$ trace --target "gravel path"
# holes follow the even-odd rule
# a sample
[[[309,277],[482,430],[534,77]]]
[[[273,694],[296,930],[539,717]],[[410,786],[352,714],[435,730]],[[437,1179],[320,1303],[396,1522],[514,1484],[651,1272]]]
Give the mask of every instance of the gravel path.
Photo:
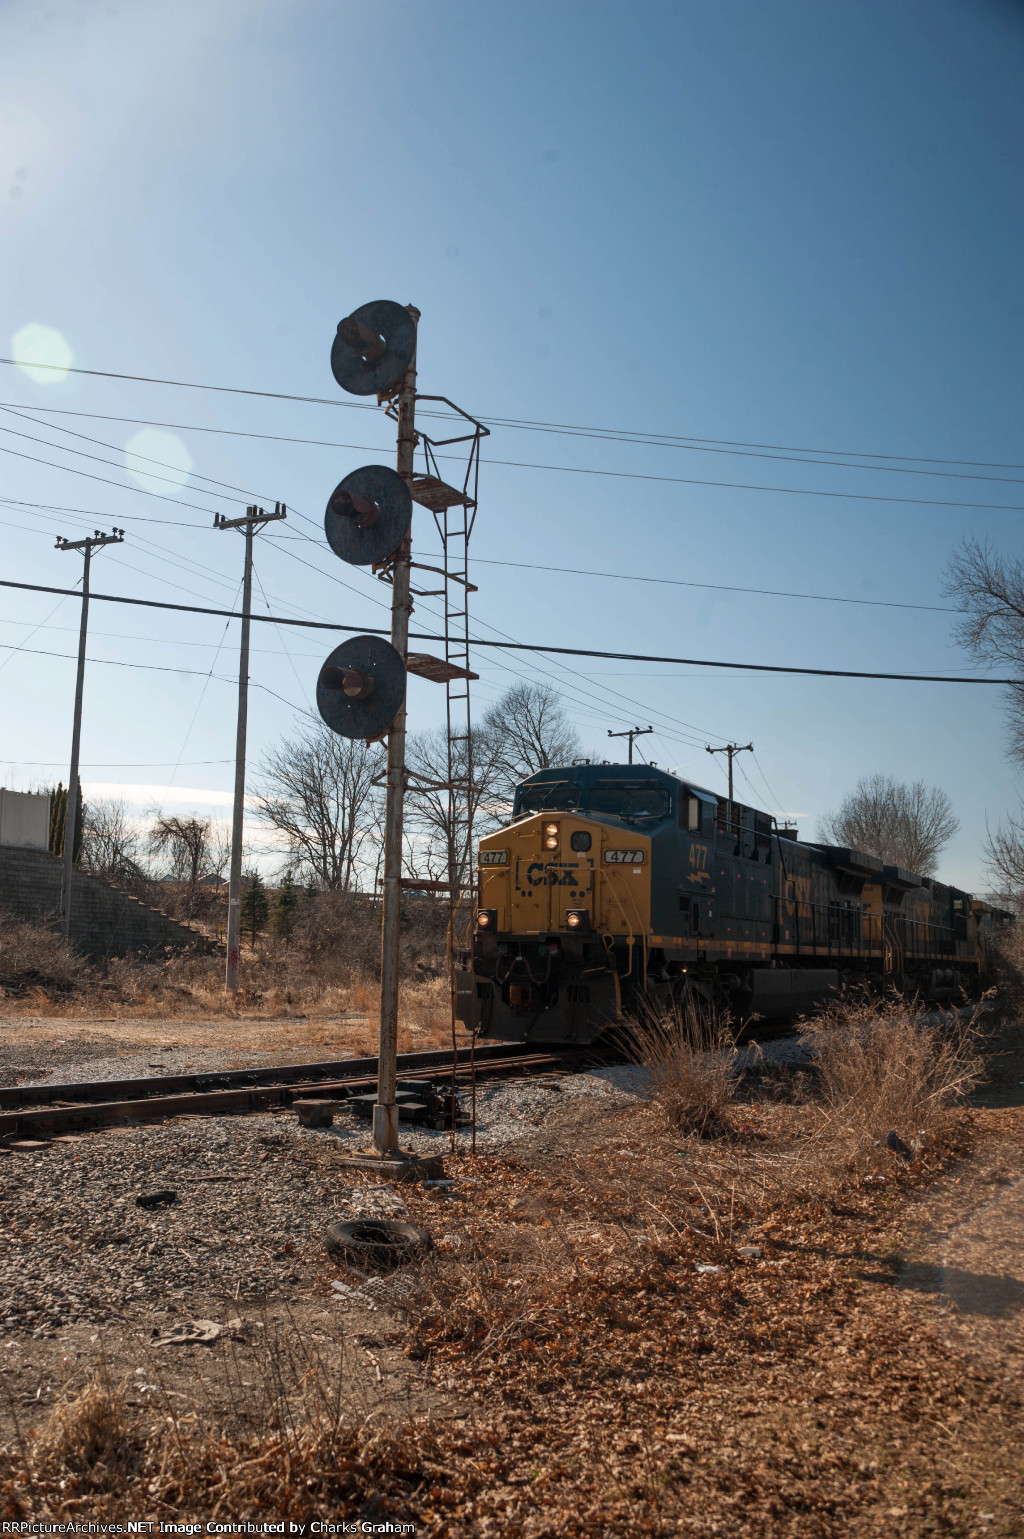
[[[354,1029],[369,1040],[365,1016],[353,1014],[307,1025],[291,1018],[221,1022],[217,1020],[119,1020],[100,1018],[55,1023],[54,1018],[0,1017],[0,1085],[73,1082],[192,1072],[202,1073],[358,1056],[361,1049],[350,1041]],[[282,1042],[282,1032],[294,1034],[294,1040]],[[331,1033],[341,1032],[340,1040],[331,1042]]]
[[[221,1048],[188,1046],[148,1049],[144,1051],[110,1054],[109,1047],[95,1056],[76,1055],[76,1045],[61,1052],[59,1062],[51,1067],[22,1070],[17,1079],[18,1084],[62,1084],[86,1081],[139,1078],[186,1073],[218,1073],[230,1069],[258,1068],[331,1058],[323,1049],[310,1049],[304,1052],[291,1049],[285,1052],[270,1052],[247,1050],[227,1051]]]
[[[198,1292],[230,1302],[296,1299],[305,1295],[305,1263],[322,1256],[324,1228],[333,1221],[367,1213],[401,1216],[407,1211],[399,1190],[348,1184],[336,1156],[369,1143],[369,1123],[341,1105],[329,1130],[304,1129],[292,1113],[179,1117],[166,1122],[59,1137],[41,1146],[0,1151],[0,1333],[50,1334],[66,1325],[107,1325],[131,1315],[171,1313]],[[483,1083],[478,1087],[476,1148],[490,1154],[510,1150],[574,1107],[618,1111],[650,1093],[647,1071],[623,1064],[576,1075]],[[42,1081],[125,1076],[131,1066],[141,1073],[222,1067],[223,1054],[212,1048],[72,1059],[40,1065]],[[445,1153],[451,1145],[448,1131],[403,1127],[403,1145],[417,1152]],[[786,1062],[807,1052],[796,1039],[784,1039],[759,1048],[761,1062]],[[136,1198],[164,1190],[177,1194],[170,1206],[150,1210],[137,1205]],[[468,1151],[472,1134],[464,1127],[456,1135],[457,1148]]]
[[[228,1300],[287,1299],[298,1295],[297,1258],[320,1253],[325,1224],[366,1211],[404,1212],[404,1203],[387,1189],[350,1188],[341,1183],[333,1150],[313,1146],[290,1115],[264,1114],[243,1117],[179,1118],[162,1125],[119,1129],[54,1141],[36,1151],[15,1150],[0,1159],[0,1327],[42,1335],[69,1323],[111,1323],[136,1305],[152,1314],[199,1290]],[[163,1190],[177,1192],[173,1206],[148,1211],[136,1205],[136,1197]]]
[[[329,1131],[304,1130],[291,1113],[175,1118],[164,1123],[61,1136],[35,1149],[18,1148],[0,1154],[0,1333],[49,1334],[65,1325],[108,1325],[130,1314],[169,1312],[197,1292],[235,1302],[296,1299],[305,1292],[298,1264],[321,1256],[326,1224],[368,1212],[402,1217],[407,1209],[398,1189],[347,1184],[336,1155],[367,1143],[370,1125],[343,1109]],[[553,1105],[594,1097],[610,1106],[628,1104],[644,1087],[640,1071],[618,1067],[563,1079],[482,1086],[478,1093],[478,1148],[498,1151],[525,1139],[550,1116]],[[413,1128],[402,1141],[418,1151],[445,1152],[449,1146],[448,1133]],[[148,1211],[135,1199],[161,1191],[177,1193],[172,1205]],[[458,1145],[469,1147],[468,1130],[459,1130]]]

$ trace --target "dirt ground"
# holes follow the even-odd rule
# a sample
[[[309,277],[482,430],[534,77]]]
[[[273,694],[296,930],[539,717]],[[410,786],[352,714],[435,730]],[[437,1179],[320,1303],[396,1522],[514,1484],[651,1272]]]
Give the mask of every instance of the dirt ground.
[[[124,1059],[126,1075],[181,1072],[250,1067],[375,1054],[379,1029],[375,1016],[367,1011],[353,1011],[331,1018],[234,1016],[210,1018],[181,1017],[10,1015],[0,1014],[0,1084],[11,1084],[53,1073],[64,1065],[76,1065],[75,1078],[90,1078],[88,1063],[108,1059]],[[451,1045],[450,1027],[429,1012],[406,1008],[399,1023],[399,1051],[410,1052]],[[154,1062],[155,1053],[173,1055]]]
[[[142,1298],[100,1329],[81,1322],[38,1336],[0,1328],[0,1511],[3,1517],[409,1522],[431,1536],[738,1535],[751,1539],[915,1539],[929,1535],[1019,1537],[1024,1526],[1024,1070],[1021,1029],[1011,1022],[988,1047],[988,1078],[913,1161],[879,1150],[869,1173],[808,1167],[801,1152],[820,1113],[808,1095],[748,1094],[735,1109],[732,1137],[703,1141],[670,1132],[654,1105],[547,1096],[543,1117],[508,1154],[449,1159],[452,1189],[393,1188],[406,1216],[433,1236],[434,1249],[389,1296],[325,1255],[320,1224],[312,1219],[260,1297],[204,1285],[202,1265],[174,1300]],[[326,1210],[331,1192],[375,1195],[324,1148],[309,1167]],[[159,1345],[171,1328],[199,1319],[224,1327],[212,1344]],[[295,1023],[258,1022],[262,1050],[292,1052]],[[258,1176],[263,1188],[295,1177],[287,1138]],[[150,1047],[119,1024],[103,1050]],[[26,1168],[12,1154],[0,1161],[0,1183]],[[38,1066],[46,1066],[46,1038],[34,1037]],[[225,1050],[245,1051],[244,1023]]]

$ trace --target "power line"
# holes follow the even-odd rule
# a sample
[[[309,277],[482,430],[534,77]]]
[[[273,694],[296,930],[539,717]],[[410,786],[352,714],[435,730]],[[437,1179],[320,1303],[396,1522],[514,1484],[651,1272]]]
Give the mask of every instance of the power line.
[[[366,597],[369,601],[385,607],[380,601],[365,594],[359,589],[352,587],[352,585],[344,582],[334,574],[329,574],[320,567],[315,567],[310,563],[305,561],[294,553],[284,548],[284,553],[292,559],[298,561],[309,569],[315,571],[320,575],[326,577],[331,581],[351,592],[355,593],[361,597]],[[94,438],[90,435],[80,434],[71,434],[85,441],[91,442],[111,450],[114,446]],[[624,700],[628,699],[621,692],[599,685],[598,688],[602,690],[606,696],[617,695]],[[301,529],[298,533],[298,537],[316,545],[318,550],[320,549],[319,541],[315,541]],[[309,523],[311,527],[318,528],[316,524],[304,514],[298,513],[298,516],[305,522]],[[25,420],[36,422],[37,419],[31,417],[24,413],[16,412],[13,414],[21,417]],[[546,670],[542,669],[537,669],[535,665],[531,665],[537,671],[550,677],[555,677]],[[151,463],[163,465],[166,468],[174,468],[169,466],[164,462],[150,459]],[[499,630],[495,633],[503,636],[509,640],[514,640],[507,634]],[[563,667],[563,671],[576,674],[576,670],[571,669],[567,669],[562,665],[557,665]],[[599,698],[591,692],[593,691],[585,690],[584,693],[589,695],[594,699]],[[203,580],[207,581],[211,580],[204,571],[202,574]],[[177,565],[182,565],[175,557],[171,556],[171,560]],[[429,612],[436,613],[431,606],[427,605],[425,607]],[[70,430],[62,428],[57,429],[63,432],[70,432]],[[0,431],[16,431],[9,429],[0,429]],[[244,490],[246,489],[234,487],[233,490]],[[189,564],[195,566],[196,564],[189,559]],[[80,453],[83,451],[72,450],[73,453]],[[200,489],[202,495],[211,495],[204,492]],[[113,463],[103,459],[102,463]],[[488,625],[488,629],[494,630],[494,627]],[[163,547],[153,546],[157,549],[163,549]],[[259,494],[253,492],[251,495],[258,496]],[[74,467],[65,467],[73,471]],[[220,485],[227,485],[227,483],[216,483]],[[51,447],[60,448],[60,446],[53,445]],[[93,458],[101,458],[94,456],[87,456]],[[181,586],[176,584],[170,584],[173,586]],[[563,691],[566,687],[562,684]],[[154,543],[144,541],[142,543]],[[123,563],[127,566],[131,563]],[[664,713],[657,713],[662,715],[664,718]],[[674,718],[668,718],[670,722]],[[298,512],[294,508],[293,512]],[[45,440],[40,441],[49,443]],[[136,567],[135,570],[141,570]],[[557,682],[561,683],[561,679]],[[632,701],[627,702],[632,704]],[[130,490],[133,488],[126,488]]]
[[[93,480],[138,495],[150,496],[201,512],[208,517],[213,510],[166,494],[149,491],[142,487],[134,486],[83,470],[78,467],[64,465],[2,445],[0,452]],[[60,445],[51,445],[60,452],[78,452],[62,450]],[[225,497],[221,500],[244,501],[243,499]],[[198,491],[203,495],[201,487]]]
[[[614,580],[688,587],[692,588],[829,602],[947,613],[963,612],[950,606],[927,606],[894,601],[885,601],[782,590],[774,590],[655,577],[644,575],[619,573],[587,569],[576,569],[530,563],[514,562],[473,556],[474,563],[521,569],[553,572],[563,575],[583,575]]]
[[[711,584],[627,574],[601,572],[593,570],[560,568],[527,563],[505,562],[476,557],[484,564],[502,565],[518,569],[545,570],[617,580],[635,581],[719,591],[731,591],[768,596],[775,596],[825,602],[838,602],[873,607],[893,607],[926,612],[958,612],[950,606],[935,606],[915,605],[893,601],[880,601],[840,596],[798,593],[786,590],[767,590],[733,585]],[[258,493],[207,477],[199,477],[221,487],[228,487],[232,490],[244,492],[246,496],[260,497]],[[114,446],[84,434],[71,435],[113,450]],[[38,421],[26,413],[14,411],[13,414],[32,422]],[[169,468],[165,462],[153,460],[151,462]],[[205,492],[199,487],[200,494],[212,496],[216,494]],[[305,515],[298,514],[307,522],[316,527]],[[298,538],[310,539],[300,531]],[[57,428],[63,432],[72,433],[69,429]],[[0,404],[5,411],[13,409]],[[59,449],[60,445],[49,445]],[[338,447],[360,447],[339,445]],[[15,431],[10,429],[0,429],[4,431]],[[36,440],[45,443],[49,441]],[[84,452],[71,450],[77,453]]]
[[[312,570],[316,571],[319,575],[328,577],[329,580],[334,582],[350,591],[365,597],[370,598],[370,602],[375,602],[379,604],[379,600],[372,599],[369,595],[362,594],[361,590],[355,589],[349,584],[343,582],[335,576],[327,573],[320,567],[313,567],[311,563],[303,561],[301,557],[298,557],[295,553],[285,550],[285,554],[290,556],[292,559],[297,560],[302,564]],[[605,686],[599,685],[598,688],[602,690],[607,697],[612,694],[616,695],[621,699],[632,705],[634,703],[620,692]],[[112,446],[90,437],[90,435],[77,434],[73,435],[98,444],[100,446],[108,448],[112,448]],[[499,636],[503,636],[510,641],[515,639],[511,637],[492,626],[487,625],[487,629],[495,630]],[[307,540],[311,543],[317,544],[319,549],[318,542],[313,541],[310,536],[306,535],[303,531],[299,531],[299,537]],[[660,715],[663,720],[674,723],[674,718],[666,717],[666,713],[659,711],[655,713]],[[303,521],[308,523],[313,527],[317,527],[312,520],[308,519],[304,514],[299,514]],[[565,669],[564,665],[556,664],[556,666],[562,667],[563,671],[567,671],[571,673],[576,673],[576,670],[569,669]],[[555,677],[546,670],[540,668],[538,671],[550,677]],[[594,699],[598,698],[589,690],[584,690],[584,693]],[[689,738],[683,737],[681,740],[692,746],[695,746]],[[565,688],[564,681],[558,680],[563,689]],[[204,580],[209,580],[206,573],[202,573]],[[163,464],[165,462],[153,461],[153,463],[158,463]],[[207,493],[203,492],[200,494],[208,495],[212,495]],[[684,723],[683,725],[689,727],[690,724]],[[28,420],[34,421],[37,419],[29,418]],[[430,605],[425,607],[430,611]],[[65,429],[59,429],[62,431],[69,431]],[[251,495],[258,495],[255,492]],[[700,730],[694,728],[690,730]],[[237,488],[239,491],[244,489]],[[222,485],[227,483],[218,483]],[[190,563],[192,566],[196,563]],[[74,452],[82,452],[80,451],[71,451]],[[74,468],[72,467],[63,467],[66,468]],[[125,488],[130,490],[133,488]],[[105,461],[103,463],[110,463]],[[175,564],[181,564],[176,562]],[[487,624],[487,622],[482,623]],[[578,676],[583,677],[583,675]]]
[[[792,454],[841,455],[851,458],[896,460],[906,463],[956,465],[987,469],[1024,469],[1024,465],[1013,462],[986,462],[931,456],[911,456],[899,454],[793,446],[737,440],[721,440],[691,435],[659,434],[638,430],[545,422],[540,420],[486,416],[479,419],[487,424],[525,431],[544,431],[576,436],[596,435],[614,441],[619,440],[645,444],[662,443],[687,448],[706,444],[723,450],[754,449]],[[31,367],[96,377],[276,400],[341,408],[376,411],[375,407],[358,402],[224,386],[34,362]],[[0,364],[24,368],[20,360],[0,357]],[[448,418],[454,414],[436,411],[421,412],[430,416]],[[170,424],[148,423],[157,427]],[[136,421],[142,419],[110,419]]]
[[[721,481],[716,479],[659,475],[648,472],[622,471],[593,467],[564,466],[538,462],[523,462],[481,457],[481,463],[506,468],[524,468],[551,472],[666,484],[677,484],[846,500],[863,500],[888,504],[996,511],[1024,511],[1024,505],[1009,505],[947,499],[902,497],[866,492],[848,492]],[[46,460],[4,447],[3,452],[11,454],[131,490],[146,490],[127,486],[70,466],[60,466]],[[349,405],[315,398],[275,395],[267,392],[235,391],[230,393],[250,394],[330,405]],[[375,446],[353,445],[348,447],[361,451],[376,453],[382,452]],[[161,493],[147,493],[186,506],[197,507]],[[187,388],[228,390],[232,387],[194,385]],[[221,495],[232,501],[245,500],[205,491],[197,486],[199,495]],[[85,451],[62,450],[60,445],[48,444],[61,452],[80,453]],[[458,456],[438,454],[437,459],[457,459]],[[185,382],[153,380],[154,383],[181,384]],[[142,377],[108,375],[113,378],[137,379]],[[91,374],[100,371],[77,371]],[[29,439],[34,435],[18,434]],[[1,429],[6,432],[16,432],[12,429]]]
[[[669,716],[663,711],[653,707],[648,707],[652,714],[657,716],[662,720],[660,730],[667,733],[669,737],[675,736],[676,740],[688,746],[698,746],[697,740],[684,733],[672,732],[671,728],[680,725],[692,732],[699,732],[703,730],[689,723],[677,723],[677,719]],[[359,590],[344,582],[334,574],[327,572],[321,568],[305,561],[295,553],[286,550],[285,554],[298,561],[306,567],[349,591],[366,598],[371,602],[380,605],[381,601],[374,598],[368,594],[364,594]],[[558,684],[562,691],[572,699],[574,692],[570,686],[568,689],[564,679],[558,678],[547,669],[540,667],[536,664],[528,664],[531,668],[542,676],[552,679]],[[601,691],[606,700],[610,702],[612,696],[632,706],[636,705],[633,698],[609,686],[598,684],[597,688]],[[562,670],[582,679],[588,677],[552,659],[556,667]],[[487,622],[480,622],[496,634],[511,642],[515,639]],[[583,693],[591,699],[601,704],[600,697],[594,694],[593,690],[584,688]],[[300,531],[300,537],[319,547],[318,543]],[[208,573],[204,571],[200,575],[204,581],[210,581],[211,579]],[[150,544],[154,544],[154,548],[158,550],[166,549],[152,542],[144,542]],[[718,734],[706,729],[705,735],[718,736]],[[621,706],[613,706],[617,714],[621,715]],[[503,670],[515,674],[515,670],[506,670],[503,665],[498,664]],[[424,605],[428,612],[433,612],[430,605]],[[305,515],[299,515],[307,522],[312,524],[312,520],[305,519]],[[232,586],[220,579],[224,586]],[[190,560],[189,564],[194,566],[197,564]],[[174,586],[181,587],[181,584],[170,584]],[[589,680],[592,684],[597,681]],[[294,605],[288,604],[293,609]],[[575,690],[579,690],[578,684]],[[121,563],[127,565],[131,563]]]
[[[27,644],[38,631],[43,628],[49,628],[48,622],[64,603],[64,598],[60,598],[57,603],[40,622],[31,627],[21,643],[11,646],[9,656],[0,663],[0,670],[6,667],[16,653],[25,650]]]
[[[506,468],[524,468],[551,472],[666,484],[677,484],[846,500],[862,500],[902,505],[967,509],[1024,512],[1024,505],[1011,505],[932,498],[910,498],[863,492],[859,493],[720,481],[715,479],[658,475],[647,472],[621,471],[591,467],[572,467],[539,462],[522,462],[489,458],[481,458],[481,463]],[[27,453],[1,446],[3,452],[131,491],[153,496],[204,512],[209,510],[162,493],[150,492],[140,487],[134,487],[70,466],[63,466]],[[246,501],[226,493],[216,494],[197,487],[198,494],[212,497],[219,494],[225,501]],[[351,445],[354,450],[375,453],[382,452],[375,446]],[[53,444],[49,445],[60,452],[85,453]],[[437,459],[458,460],[459,456],[438,454]],[[4,428],[0,431],[13,432],[17,430]],[[29,439],[33,435],[18,434]]]
[[[870,471],[886,474],[906,474],[1022,485],[1022,478],[980,475],[961,472],[913,468],[904,465],[860,464],[827,458],[802,458],[798,456],[846,453],[856,457],[859,452],[787,448],[783,446],[758,445],[712,440],[687,440],[680,437],[612,429],[580,428],[507,419],[488,418],[494,426],[636,446],[769,459],[777,461]],[[305,446],[375,451],[372,447],[296,436],[182,423],[35,405],[31,410],[96,420]],[[0,403],[0,408],[47,426],[22,410],[22,403]],[[861,458],[911,460],[909,456],[865,455]],[[927,461],[922,458],[919,463],[982,464],[986,462],[954,461]],[[450,413],[422,411],[421,415],[452,417]],[[325,401],[321,404],[351,406],[357,403]],[[991,468],[1024,468],[1008,464]],[[761,452],[776,449],[780,452]]]
[[[110,450],[115,453],[121,452],[122,446],[110,444],[91,435],[79,433],[58,423],[41,421],[28,413],[8,406],[0,406],[8,414],[40,426],[45,426],[50,430],[60,431],[65,434]],[[124,447],[124,453],[133,458],[175,473],[174,478],[143,471],[158,480],[175,480],[179,488],[182,483],[175,479],[183,473],[179,467]],[[40,438],[19,432],[15,429],[3,427],[0,431],[9,432],[67,453],[76,453],[121,468],[119,461],[107,461],[97,456]],[[209,482],[212,486],[242,493],[247,498],[261,495],[237,486],[200,473],[191,468],[186,473],[186,479]],[[208,493],[201,487],[196,487],[197,491],[204,495],[215,496],[221,493]],[[132,474],[131,466],[125,465],[126,472]]]
[[[752,758],[757,770],[771,797],[775,802],[777,807],[781,810],[782,802],[777,793],[768,781],[764,771],[757,756],[756,752],[752,751]],[[742,766],[740,766],[742,772]]]
[[[87,657],[86,661],[91,665],[123,667],[146,671],[157,671],[208,678],[208,674],[199,670],[161,665],[144,664],[132,661]],[[67,660],[76,660],[76,654],[62,654],[58,652],[25,647],[16,647],[12,644],[0,643],[0,648],[37,655]],[[213,675],[221,682],[232,683],[236,681],[221,676]],[[99,595],[90,594],[90,598],[99,598]]]
[[[168,768],[172,761],[154,761],[156,762],[128,763],[89,762],[80,764],[80,768]],[[62,767],[65,761],[20,761],[9,759],[0,759],[0,763],[23,767],[27,766],[38,767]],[[217,765],[233,762],[229,759],[222,760],[188,761],[178,767],[195,767],[209,765]],[[65,656],[71,658],[72,654],[46,654]]]
[[[72,506],[33,502],[8,496],[0,496],[0,504],[22,509],[34,509],[45,510],[55,513],[65,513],[89,518],[102,519],[108,516],[106,512],[82,509]],[[139,522],[172,527],[182,527],[195,530],[202,526],[189,521],[160,519],[142,515],[130,515],[119,512],[118,517],[126,522]],[[25,528],[25,526],[9,525],[9,527]],[[134,490],[124,486],[124,490]],[[69,468],[58,466],[54,468]]]
[[[989,677],[963,677],[803,667],[630,653],[483,638],[474,638],[473,645],[505,650],[535,652],[554,655],[715,668],[763,673],[821,677],[834,677],[886,681],[1012,686],[1019,685],[1020,680]],[[117,595],[94,593],[90,597],[100,601],[241,619],[246,617],[236,611]],[[336,632],[389,635],[384,629],[253,613],[248,616],[254,621]],[[26,591],[36,591],[65,596],[77,596],[73,590],[0,578],[0,586]],[[412,640],[440,643],[444,638],[426,633],[409,633]],[[160,671],[189,671],[168,669]]]

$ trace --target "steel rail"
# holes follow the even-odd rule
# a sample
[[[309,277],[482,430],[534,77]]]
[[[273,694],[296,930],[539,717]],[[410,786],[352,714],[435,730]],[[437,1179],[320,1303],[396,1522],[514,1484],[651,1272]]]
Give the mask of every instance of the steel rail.
[[[287,1106],[312,1094],[328,1100],[332,1092],[344,1093],[376,1085],[377,1059],[373,1057],[254,1070],[233,1070],[218,1074],[143,1077],[127,1080],[17,1086],[0,1088],[0,1141],[187,1115],[214,1115],[225,1112],[259,1112]],[[577,1048],[559,1048],[545,1052],[527,1052],[517,1044],[478,1049],[471,1064],[469,1050],[453,1055],[450,1051],[400,1055],[398,1068],[401,1079],[467,1078],[493,1078],[508,1073],[540,1073],[562,1068],[580,1069],[594,1065],[594,1055]]]

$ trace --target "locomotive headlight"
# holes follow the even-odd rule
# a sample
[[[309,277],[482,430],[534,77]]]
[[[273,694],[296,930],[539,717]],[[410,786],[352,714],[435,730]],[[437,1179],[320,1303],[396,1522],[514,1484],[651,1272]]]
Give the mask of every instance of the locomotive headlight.
[[[497,927],[497,910],[478,910],[476,921],[477,930],[494,931]]]
[[[557,850],[559,842],[559,825],[556,823],[548,823],[544,825],[543,838],[543,844],[545,849],[550,850]]]
[[[582,931],[589,929],[589,914],[587,910],[567,910],[565,916],[567,930]]]

